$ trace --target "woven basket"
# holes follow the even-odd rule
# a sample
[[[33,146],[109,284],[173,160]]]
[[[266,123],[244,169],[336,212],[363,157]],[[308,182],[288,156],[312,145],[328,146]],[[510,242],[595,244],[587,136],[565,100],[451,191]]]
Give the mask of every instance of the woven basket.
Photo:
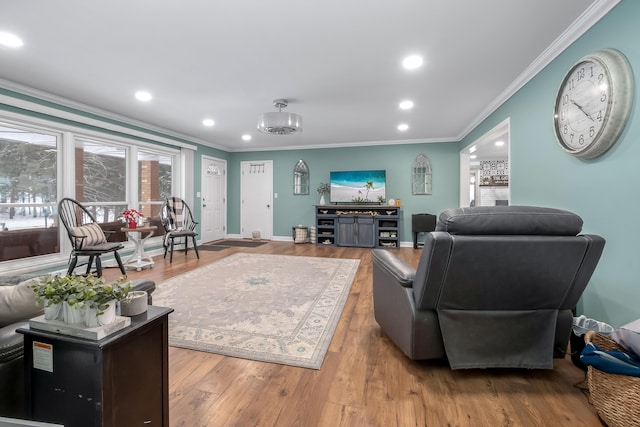
[[[591,400],[601,419],[610,427],[640,426],[640,405],[638,401],[640,394],[640,377],[605,373],[588,365],[587,376]],[[593,342],[597,346],[606,351],[616,349],[625,350],[614,341],[608,337],[589,330],[585,335],[585,343]]]

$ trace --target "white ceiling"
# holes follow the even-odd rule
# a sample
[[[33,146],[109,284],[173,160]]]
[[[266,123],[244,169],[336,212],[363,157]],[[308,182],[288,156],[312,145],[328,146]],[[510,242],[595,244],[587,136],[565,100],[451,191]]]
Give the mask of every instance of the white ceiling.
[[[619,1],[615,0],[465,0],[448,1],[406,0],[232,0],[134,0],[89,1],[85,0],[0,0],[0,30],[14,33],[25,41],[19,50],[0,46],[0,86],[11,89],[26,87],[51,94],[55,100],[121,118],[229,151],[459,140],[522,84]],[[255,130],[259,113],[275,110],[271,102],[278,97],[290,100],[287,110],[303,116],[303,133],[286,136],[263,135]],[[407,72],[400,63],[407,54],[422,54],[426,63],[419,69]],[[150,91],[153,101],[140,104],[132,95],[141,88]],[[400,111],[398,102],[409,98],[416,104],[412,111]],[[201,122],[208,117],[215,119],[215,127],[205,128]],[[409,124],[409,131],[399,132],[395,127],[402,122]],[[254,137],[249,143],[240,139],[246,132]]]

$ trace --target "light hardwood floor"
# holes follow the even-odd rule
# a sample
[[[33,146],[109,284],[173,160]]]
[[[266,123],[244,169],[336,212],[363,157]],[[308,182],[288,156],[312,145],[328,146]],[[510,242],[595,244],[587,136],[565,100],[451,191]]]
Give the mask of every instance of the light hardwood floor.
[[[175,252],[173,264],[159,256],[154,267],[140,272],[129,271],[128,278],[146,277],[159,282],[237,252],[348,258],[360,258],[361,264],[321,370],[314,370],[253,361],[169,347],[170,426],[204,426],[493,426],[602,426],[585,393],[573,385],[584,380],[584,373],[573,365],[569,357],[557,359],[553,370],[473,370],[451,371],[446,363],[439,361],[414,362],[405,357],[381,331],[374,319],[371,274],[370,249],[326,247],[285,242],[270,242],[257,248],[231,248],[220,251],[201,251],[199,261],[191,250],[188,255]],[[409,263],[416,265],[420,251],[402,247],[396,252]],[[107,269],[104,276],[114,280],[119,274],[118,269]]]

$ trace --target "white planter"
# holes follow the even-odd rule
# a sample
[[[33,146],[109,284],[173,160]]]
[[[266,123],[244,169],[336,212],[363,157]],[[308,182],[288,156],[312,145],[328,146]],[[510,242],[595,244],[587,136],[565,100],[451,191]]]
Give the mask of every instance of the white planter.
[[[87,327],[96,327],[106,325],[111,323],[115,320],[116,316],[116,300],[108,301],[108,307],[105,309],[103,314],[99,315],[97,313],[97,308],[86,307],[85,311],[85,323]]]
[[[63,322],[71,324],[76,324],[83,323],[84,319],[84,310],[80,309],[74,307],[69,305],[65,300],[62,304],[63,306]]]
[[[44,312],[45,320],[62,320],[63,316],[62,309],[62,303],[48,305],[48,303],[45,299],[44,308]]]
[[[115,320],[116,316],[116,300],[113,300],[109,302],[109,307],[105,310],[103,314],[98,316],[98,323],[101,325],[106,325],[111,323]]]
[[[121,315],[126,316],[133,316],[141,314],[147,311],[147,301],[148,297],[146,291],[130,291],[128,299],[121,301],[120,306],[121,311]]]

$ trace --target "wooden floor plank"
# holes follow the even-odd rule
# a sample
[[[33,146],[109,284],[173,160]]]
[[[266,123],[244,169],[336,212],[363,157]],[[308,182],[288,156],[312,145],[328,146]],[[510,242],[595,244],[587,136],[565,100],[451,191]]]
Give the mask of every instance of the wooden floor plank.
[[[144,277],[159,282],[238,252],[360,259],[360,265],[328,352],[320,371],[246,360],[179,348],[169,348],[170,426],[306,426],[579,426],[598,426],[602,425],[584,393],[574,385],[584,379],[584,372],[574,366],[569,358],[556,360],[554,370],[469,370],[451,371],[444,361],[409,361],[381,330],[373,317],[370,249],[329,247],[287,242],[271,242],[255,248],[232,247],[221,251],[200,251],[200,260],[191,250],[187,255],[176,253],[172,264],[160,256],[154,258],[154,268],[128,272],[129,279]],[[421,250],[401,248],[394,251],[410,265],[417,265]],[[105,277],[114,280],[120,275],[118,269],[105,269]]]

